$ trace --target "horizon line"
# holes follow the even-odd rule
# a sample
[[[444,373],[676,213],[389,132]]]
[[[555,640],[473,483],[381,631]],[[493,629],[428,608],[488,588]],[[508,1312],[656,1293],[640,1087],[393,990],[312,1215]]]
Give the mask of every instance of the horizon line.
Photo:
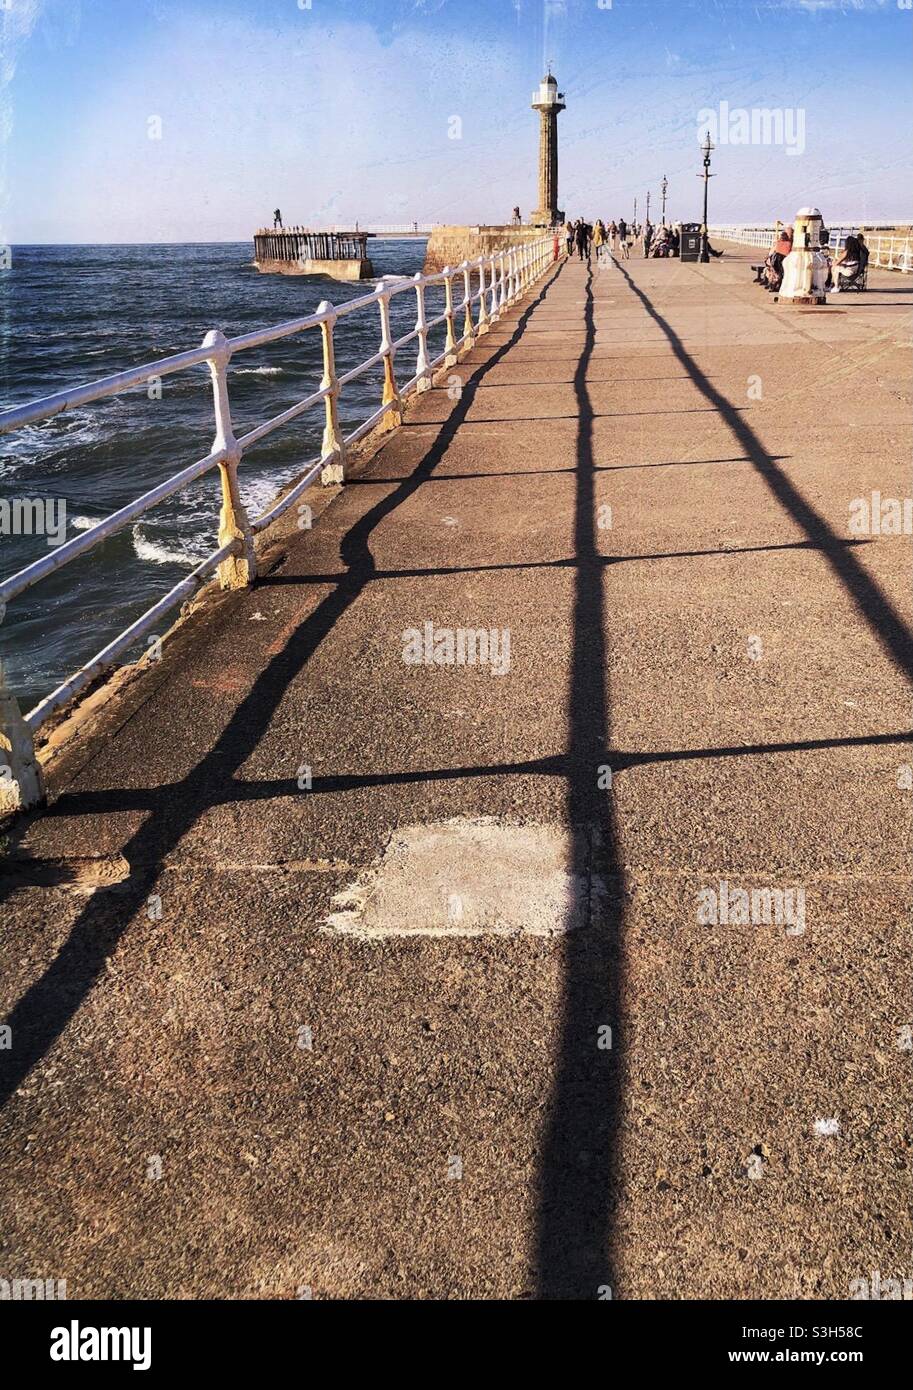
[[[253,235],[240,238],[187,239],[173,238],[149,241],[120,240],[116,241],[92,240],[69,241],[65,240],[39,241],[22,240],[6,243],[12,248],[125,246],[182,246],[195,245],[204,246],[253,244]],[[840,217],[827,217],[825,225],[838,227],[853,225],[872,227],[913,227],[913,213],[904,217],[851,219]],[[775,221],[741,218],[708,223],[709,227],[734,225],[766,227],[775,225]],[[376,240],[402,240],[402,234],[392,233],[387,236],[381,233],[369,233]],[[409,236],[409,240],[427,239],[432,234],[420,232]],[[472,221],[465,226],[482,225]],[[317,232],[327,229],[313,228]]]

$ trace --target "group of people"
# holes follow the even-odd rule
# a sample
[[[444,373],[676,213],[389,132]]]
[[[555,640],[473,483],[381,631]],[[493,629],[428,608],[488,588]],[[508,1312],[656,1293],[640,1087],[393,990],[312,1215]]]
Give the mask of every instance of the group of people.
[[[581,217],[565,224],[566,249],[569,257],[576,253],[580,260],[589,260],[595,249],[597,262],[610,253],[624,260],[629,259],[631,247],[639,240],[645,257],[663,257],[678,256],[680,252],[680,235],[676,228],[662,224],[658,230],[647,220],[641,225],[629,224],[623,219],[606,223],[599,217],[593,224]]]
[[[829,268],[825,287],[828,293],[839,293],[845,284],[864,272],[868,262],[869,252],[861,233],[857,235],[850,234],[845,239],[843,248],[835,258],[829,257]],[[758,275],[758,280],[768,291],[778,292],[782,286],[785,258],[792,251],[794,230],[791,225],[781,227]],[[827,232],[822,227],[821,234],[822,246],[827,247]]]
[[[662,224],[656,230],[649,224],[645,224],[644,243],[644,255],[656,258],[677,257],[680,253],[680,233],[675,227]],[[649,227],[649,238],[647,234],[647,227]]]
[[[582,217],[565,224],[566,247],[568,256],[572,257],[576,250],[579,260],[589,260],[594,246],[599,259],[606,240],[606,229],[600,218],[593,224]]]

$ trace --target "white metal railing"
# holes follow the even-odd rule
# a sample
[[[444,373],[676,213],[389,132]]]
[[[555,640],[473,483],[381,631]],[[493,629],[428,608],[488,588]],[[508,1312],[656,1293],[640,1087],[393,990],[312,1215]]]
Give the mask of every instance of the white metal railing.
[[[864,233],[865,243],[869,251],[869,267],[913,272],[913,236],[908,235],[900,236]],[[770,251],[776,229],[772,224],[765,226],[733,224],[711,226],[708,230],[711,236],[745,245],[755,246]],[[828,245],[831,250],[838,251],[843,248],[847,235],[859,233],[859,227],[849,227],[828,228],[829,237]]]
[[[402,234],[423,235],[430,234],[438,224],[414,222],[393,224],[354,224],[354,229],[362,232],[381,237],[385,234],[393,235]],[[329,232],[339,233],[353,230],[353,225],[332,224],[317,230]]]
[[[452,365],[548,268],[554,258],[554,238],[547,236],[495,252],[437,273],[381,283],[373,292],[338,306],[323,301],[314,314],[228,339],[218,329],[208,332],[201,346],[0,412],[0,436],[103,398],[116,396],[144,382],[206,363],[211,375],[215,432],[211,452],[0,583],[0,622],[12,600],[212,469],[220,470],[222,500],[217,549],[135,621],[25,715],[5,683],[0,662],[0,812],[36,805],[44,795],[33,735],[49,717],[154,627],[161,616],[193,593],[200,583],[217,571],[223,589],[252,584],[258,570],[253,537],[283,515],[319,475],[325,483],[343,483],[347,450],[374,428],[392,428],[401,422],[403,399],[429,388],[436,368]],[[312,330],[320,330],[324,370],[317,390],[238,438],[233,430],[228,383],[228,363],[241,352]],[[239,494],[237,465],[251,446],[321,403],[325,409],[322,448],[295,484],[257,518],[249,519]],[[380,341],[376,352],[340,376],[335,363],[335,330],[340,319],[376,308],[379,314]],[[340,433],[339,400],[343,387],[380,365],[384,371],[380,406],[347,435]],[[392,339],[390,305],[394,296],[409,292],[416,294],[415,327],[397,339]],[[411,342],[416,342],[415,371],[404,384],[397,383],[396,355]],[[444,311],[429,320],[424,295],[430,286],[444,286]],[[429,356],[429,332],[445,324],[445,348],[435,356]]]

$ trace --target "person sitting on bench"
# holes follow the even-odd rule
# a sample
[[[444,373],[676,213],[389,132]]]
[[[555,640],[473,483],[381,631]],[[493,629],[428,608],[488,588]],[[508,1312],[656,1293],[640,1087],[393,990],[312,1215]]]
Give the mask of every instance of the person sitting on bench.
[[[832,271],[833,283],[828,289],[829,293],[840,293],[843,284],[848,284],[856,280],[863,271],[868,259],[868,250],[857,236],[851,234],[846,237],[844,248],[833,264]]]
[[[765,283],[768,290],[775,292],[779,290],[783,276],[783,264],[785,257],[792,251],[793,235],[793,229],[790,225],[783,229],[765,261]]]
[[[654,258],[666,258],[670,253],[670,236],[669,229],[663,224],[659,229],[651,243],[650,256]]]

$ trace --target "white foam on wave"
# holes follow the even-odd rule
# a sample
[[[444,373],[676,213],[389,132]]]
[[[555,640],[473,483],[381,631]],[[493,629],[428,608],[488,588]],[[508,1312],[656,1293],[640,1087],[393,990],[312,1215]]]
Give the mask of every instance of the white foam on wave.
[[[85,531],[90,529],[99,524],[102,518],[85,515],[78,515],[70,518],[70,523],[73,528],[80,531]]]
[[[60,414],[42,422],[23,425],[4,438],[4,445],[15,458],[30,462],[37,456],[64,443],[68,447],[94,443],[100,439],[102,434],[98,419],[93,417],[86,411]]]
[[[256,479],[247,481],[241,484],[241,493],[242,501],[250,518],[257,518],[267,510],[281,488],[282,483],[272,479]]]
[[[192,565],[198,564],[210,553],[191,541],[180,541],[170,544],[151,539],[143,533],[139,526],[134,526],[132,532],[133,545],[136,556],[141,560],[158,564],[169,564]]]
[[[259,366],[261,367],[243,368],[238,368],[234,369],[234,375],[240,375],[279,376],[284,374],[284,369],[281,367],[273,367]]]

